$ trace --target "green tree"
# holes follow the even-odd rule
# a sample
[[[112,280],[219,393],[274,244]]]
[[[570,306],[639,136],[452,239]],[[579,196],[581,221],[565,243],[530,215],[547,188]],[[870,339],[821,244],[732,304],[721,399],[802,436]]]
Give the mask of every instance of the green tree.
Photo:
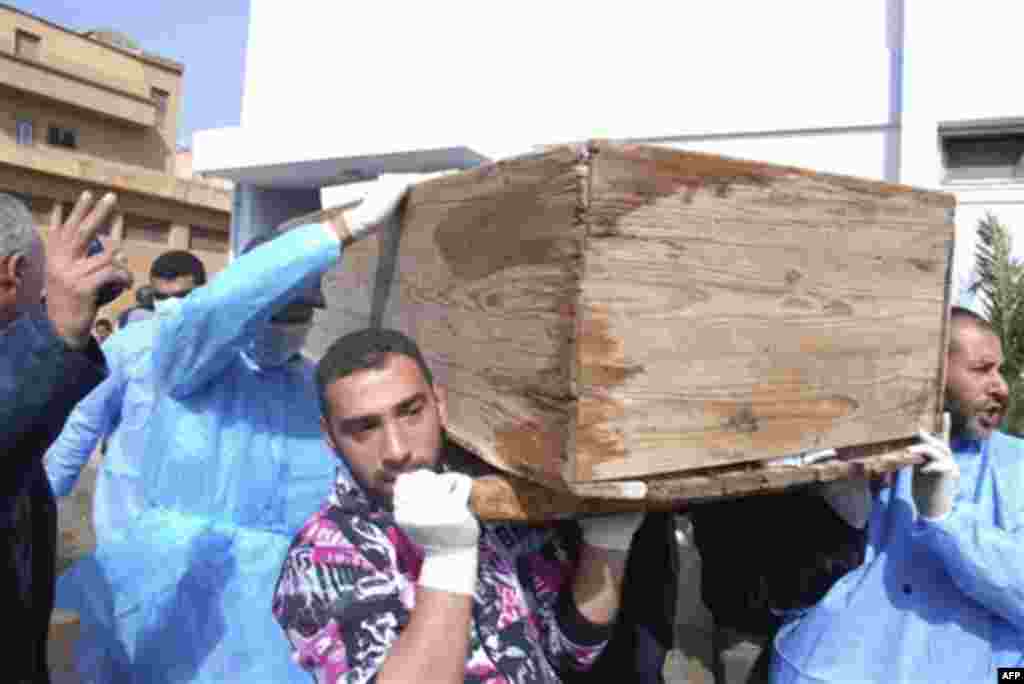
[[[989,212],[978,224],[978,239],[974,281],[970,288],[976,296],[980,294],[985,314],[1001,339],[1005,362],[1004,375],[1010,388],[1010,406],[1002,429],[1016,435],[1024,435],[1024,382],[1021,377],[1024,370],[1024,265],[1012,258],[1012,238],[1009,229]]]

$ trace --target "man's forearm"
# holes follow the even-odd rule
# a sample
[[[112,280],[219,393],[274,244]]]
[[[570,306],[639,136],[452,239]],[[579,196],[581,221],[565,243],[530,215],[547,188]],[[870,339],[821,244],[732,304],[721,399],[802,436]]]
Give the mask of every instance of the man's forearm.
[[[247,342],[253,338],[254,325],[266,321],[315,275],[326,271],[340,259],[339,241],[334,233],[322,224],[310,224],[293,230],[239,257],[207,284],[195,290],[186,298],[168,306],[168,313],[158,315],[158,334],[153,353],[154,377],[171,396],[178,397],[189,395],[213,379]]]
[[[464,682],[468,653],[472,606],[472,596],[431,589],[423,586],[416,586],[416,604],[411,613],[409,622],[392,647],[379,672],[377,681],[381,683],[392,682],[450,682],[454,684]]]
[[[573,598],[581,615],[595,625],[608,625],[614,621],[619,609],[627,557],[627,552],[597,547],[584,543],[581,549],[579,563],[572,586]]]
[[[1024,542],[1024,535],[1009,532],[982,520],[961,503],[943,522],[921,522],[916,537],[923,545],[938,554],[943,561],[953,582],[966,594],[990,611],[1024,630],[1024,553],[1021,549]]]

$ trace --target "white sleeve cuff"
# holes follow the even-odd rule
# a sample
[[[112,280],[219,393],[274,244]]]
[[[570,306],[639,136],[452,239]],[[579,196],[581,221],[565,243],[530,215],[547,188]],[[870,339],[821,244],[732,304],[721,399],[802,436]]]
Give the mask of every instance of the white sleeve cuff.
[[[950,516],[952,512],[952,509],[937,517],[929,517],[921,515],[919,519],[923,522],[935,524],[941,523],[946,521]]]
[[[326,221],[319,225],[321,225],[324,232],[328,235],[332,242],[340,246],[341,245],[341,241],[338,235],[329,222]]]

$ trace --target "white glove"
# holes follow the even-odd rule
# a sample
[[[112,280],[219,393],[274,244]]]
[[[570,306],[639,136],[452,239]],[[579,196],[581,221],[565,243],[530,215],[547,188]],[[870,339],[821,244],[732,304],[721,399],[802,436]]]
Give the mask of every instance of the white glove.
[[[943,440],[920,429],[919,436],[924,442],[907,448],[909,452],[925,456],[925,463],[914,467],[912,493],[919,515],[930,520],[938,519],[951,512],[958,489],[960,473],[959,468],[947,443]]]
[[[399,527],[416,543],[423,547],[425,556],[418,584],[434,589],[460,594],[473,595],[477,581],[479,524],[469,509],[469,497],[472,486],[472,477],[457,473],[439,474],[423,469],[399,475],[395,484],[394,501],[394,514]]]
[[[420,174],[413,173],[403,174],[383,174],[375,181],[368,185],[368,189],[362,200],[355,206],[344,213],[344,220],[347,225],[349,236],[342,241],[347,245],[372,234],[385,226],[398,224],[401,216],[400,209],[411,186],[451,172],[443,172]]]
[[[623,513],[617,514],[579,518],[579,523],[581,528],[584,543],[596,547],[618,551],[628,551],[634,535],[642,523],[644,517],[644,513]]]

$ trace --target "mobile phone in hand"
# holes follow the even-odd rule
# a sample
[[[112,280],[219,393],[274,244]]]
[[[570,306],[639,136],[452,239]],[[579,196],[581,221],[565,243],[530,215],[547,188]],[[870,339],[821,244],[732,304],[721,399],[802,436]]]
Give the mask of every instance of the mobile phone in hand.
[[[97,307],[103,307],[115,300],[126,290],[126,284],[119,282],[112,282],[102,285],[97,294]],[[104,248],[102,243],[98,238],[94,238],[91,242],[88,249],[88,256],[92,256],[100,254],[104,252]]]

